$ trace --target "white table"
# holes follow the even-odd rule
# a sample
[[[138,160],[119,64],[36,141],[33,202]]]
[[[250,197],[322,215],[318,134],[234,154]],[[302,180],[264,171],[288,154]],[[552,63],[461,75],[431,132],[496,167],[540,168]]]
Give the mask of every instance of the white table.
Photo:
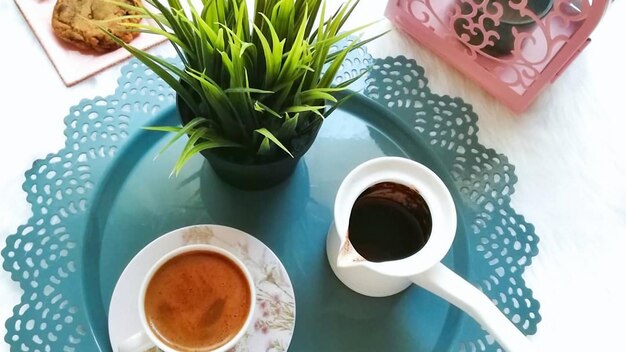
[[[618,0],[612,6],[593,36],[593,41],[555,84],[546,90],[526,113],[516,116],[453,69],[400,33],[394,32],[369,47],[373,56],[406,55],[424,66],[433,92],[461,97],[473,106],[479,117],[479,138],[483,144],[507,155],[516,168],[519,179],[512,200],[515,209],[533,223],[540,238],[539,253],[525,274],[527,284],[541,303],[542,321],[532,339],[542,351],[612,351],[624,349],[623,335],[626,331],[626,283],[624,257],[626,246],[626,155],[626,43],[623,25],[626,1]],[[33,161],[61,148],[64,142],[63,121],[70,107],[83,98],[108,95],[114,91],[119,73],[119,65],[71,88],[65,87],[13,2],[2,0],[0,4],[0,32],[3,36],[0,60],[0,99],[2,110],[2,125],[0,132],[0,244],[30,217],[30,210],[21,187],[24,171],[30,168]],[[0,271],[0,321],[4,322],[11,314],[13,306],[19,302],[21,291],[5,271]],[[381,17],[386,1],[363,1],[352,22],[364,22]],[[170,48],[156,48],[157,53],[170,55]],[[0,351],[9,351],[6,343],[0,341]],[[5,331],[3,323],[0,333],[4,338]]]

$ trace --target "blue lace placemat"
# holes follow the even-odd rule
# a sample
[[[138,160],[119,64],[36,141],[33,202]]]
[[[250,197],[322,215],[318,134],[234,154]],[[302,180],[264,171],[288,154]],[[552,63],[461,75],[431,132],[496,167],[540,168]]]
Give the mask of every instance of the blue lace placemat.
[[[81,248],[88,233],[85,227],[91,204],[108,168],[116,160],[117,150],[160,110],[175,103],[172,90],[152,72],[134,59],[123,67],[116,94],[82,101],[71,109],[65,120],[67,141],[63,149],[36,162],[26,174],[24,187],[34,215],[11,236],[2,252],[4,267],[24,291],[21,301],[13,310],[13,316],[6,322],[7,332],[5,339],[12,347],[12,351],[91,351],[100,349],[89,330],[105,328],[106,322],[91,324],[83,307],[84,297],[79,289],[83,274]],[[422,67],[404,57],[373,59],[363,48],[352,53],[336,78],[336,83],[351,77],[373,64],[373,70],[355,86],[365,96],[390,110],[421,139],[426,142],[448,169],[462,197],[461,209],[468,231],[466,240],[471,251],[467,278],[484,291],[525,334],[534,334],[540,319],[539,305],[521,275],[537,253],[537,237],[532,226],[511,208],[510,198],[517,180],[512,166],[505,156],[483,146],[477,139],[477,117],[470,106],[460,99],[431,93]],[[459,351],[494,351],[499,349],[497,344],[477,326],[459,332]]]

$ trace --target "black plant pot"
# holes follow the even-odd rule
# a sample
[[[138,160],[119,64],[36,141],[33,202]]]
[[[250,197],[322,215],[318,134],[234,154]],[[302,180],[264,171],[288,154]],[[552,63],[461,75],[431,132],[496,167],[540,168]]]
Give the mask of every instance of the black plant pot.
[[[279,184],[289,178],[293,173],[300,159],[310,148],[315,140],[321,126],[321,122],[312,128],[309,134],[301,137],[295,145],[289,146],[294,158],[286,154],[282,159],[268,161],[261,159],[251,160],[247,158],[242,158],[239,149],[231,148],[222,148],[210,149],[200,152],[208,161],[215,172],[223,181],[237,188],[248,190],[260,190],[267,189]],[[194,118],[191,110],[183,100],[177,96],[177,107],[183,126]]]

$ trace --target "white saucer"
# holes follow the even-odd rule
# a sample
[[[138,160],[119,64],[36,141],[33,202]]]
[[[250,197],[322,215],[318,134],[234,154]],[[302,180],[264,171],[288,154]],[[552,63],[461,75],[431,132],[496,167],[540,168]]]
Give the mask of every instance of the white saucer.
[[[233,228],[215,225],[197,225],[176,230],[159,237],[142,249],[130,262],[124,270],[115,287],[109,309],[109,336],[113,351],[117,351],[119,343],[141,330],[137,304],[140,286],[145,275],[151,266],[160,258],[173,249],[190,244],[211,244],[228,250],[241,260],[248,268],[255,282],[257,290],[257,302],[253,322],[245,335],[232,351],[270,351],[274,352],[286,351],[290,343],[295,325],[295,298],[293,288],[287,273],[281,262],[271,250],[259,240],[244,232]]]

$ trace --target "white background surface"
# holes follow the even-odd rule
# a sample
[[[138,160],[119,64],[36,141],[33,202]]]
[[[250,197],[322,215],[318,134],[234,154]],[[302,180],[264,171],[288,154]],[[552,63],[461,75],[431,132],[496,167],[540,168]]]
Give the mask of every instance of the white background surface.
[[[626,244],[626,56],[625,22],[626,1],[618,0],[612,6],[592,37],[593,41],[555,84],[544,92],[527,113],[515,115],[458,73],[401,34],[394,32],[368,47],[373,56],[406,55],[424,66],[433,92],[461,97],[473,106],[479,117],[479,138],[483,144],[507,155],[516,168],[519,179],[513,199],[513,207],[535,226],[540,239],[539,254],[525,274],[527,283],[541,303],[542,321],[532,339],[542,351],[616,351],[625,349],[623,337],[626,332],[626,265],[624,259]],[[114,91],[119,73],[119,65],[71,88],[65,87],[13,2],[9,0],[0,0],[0,32],[3,38],[0,53],[0,107],[2,124],[0,128],[0,246],[4,246],[5,239],[30,217],[30,210],[21,187],[24,173],[35,160],[60,149],[64,144],[63,120],[70,108],[82,99],[108,95]],[[0,271],[0,322],[11,316],[13,306],[18,303],[21,291],[5,271]],[[381,0],[364,0],[353,17],[353,24],[381,18],[386,2]],[[156,51],[169,56],[170,50],[163,46]],[[8,351],[8,347],[2,340],[0,351]],[[6,331],[1,323],[0,333],[3,338]]]

